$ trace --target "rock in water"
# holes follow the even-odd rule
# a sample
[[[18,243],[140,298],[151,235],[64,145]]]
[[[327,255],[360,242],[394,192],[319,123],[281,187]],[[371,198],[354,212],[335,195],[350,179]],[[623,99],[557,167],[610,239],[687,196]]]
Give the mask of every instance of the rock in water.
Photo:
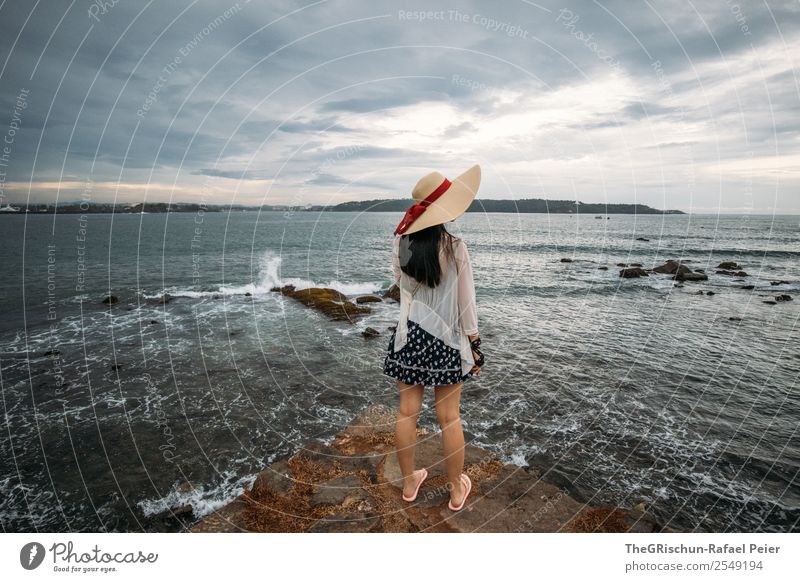
[[[648,273],[643,269],[639,267],[630,267],[621,269],[619,276],[625,278],[636,278],[644,276],[648,276]]]
[[[694,272],[688,270],[688,272],[680,272],[675,275],[672,279],[679,281],[700,281],[707,280],[708,276],[704,273]]]
[[[118,297],[112,295],[108,295],[102,302],[104,304],[115,304],[119,301]]]
[[[357,305],[348,300],[346,296],[337,290],[329,288],[309,288],[296,290],[294,285],[289,284],[282,287],[273,287],[271,291],[277,291],[321,312],[336,321],[347,321],[352,322],[363,315],[372,312],[370,308]]]
[[[375,302],[381,302],[382,300],[381,298],[373,295],[363,295],[365,296],[360,296],[356,298],[356,303],[359,304]]]
[[[720,263],[717,267],[719,269],[729,270],[730,269],[736,270],[741,268],[736,262],[732,261],[725,261]]]
[[[389,298],[394,300],[400,303],[400,290],[397,284],[393,284],[383,295],[384,298]]]
[[[691,272],[691,270],[680,262],[670,259],[664,264],[653,268],[652,271],[656,273],[665,274],[675,274],[687,272]]]
[[[371,327],[367,327],[366,329],[362,331],[362,335],[367,338],[371,338],[380,335],[379,331]]]

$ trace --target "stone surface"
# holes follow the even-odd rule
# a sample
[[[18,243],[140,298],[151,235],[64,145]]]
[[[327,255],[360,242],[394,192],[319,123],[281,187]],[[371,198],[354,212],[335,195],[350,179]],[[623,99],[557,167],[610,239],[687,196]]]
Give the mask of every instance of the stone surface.
[[[449,489],[441,446],[441,432],[418,431],[415,468],[428,468],[428,475],[414,503],[402,500],[402,480],[394,445],[396,410],[383,404],[364,409],[329,445],[312,439],[289,459],[278,461],[257,475],[253,486],[232,502],[192,526],[191,532],[509,532],[666,531],[648,516],[645,505],[628,509],[612,506],[588,507],[570,496],[566,489],[541,478],[539,469],[501,463],[491,452],[466,444],[464,469],[474,484],[464,509],[455,513],[448,508]]]
[[[189,529],[190,533],[241,533],[247,531],[245,526],[243,517],[246,507],[246,503],[239,499],[237,499],[206,516],[199,522]]]
[[[462,532],[554,532],[564,531],[569,522],[579,514],[584,505],[573,499],[564,491],[517,467],[507,465],[496,477],[480,484],[480,488],[477,492],[473,483],[473,489],[464,508],[455,513],[445,505],[440,510],[440,514],[450,527]]]
[[[358,512],[351,513],[345,512],[341,512],[319,520],[307,530],[310,533],[361,533],[378,531],[381,524],[381,520],[380,516],[372,513]]]
[[[356,502],[363,501],[369,502],[371,498],[369,494],[363,489],[361,480],[357,477],[353,475],[347,475],[326,481],[317,485],[317,491],[313,495],[310,502],[312,506],[325,505],[337,505],[348,506]]]
[[[428,433],[418,435],[415,453],[415,469],[426,468],[428,472],[427,482],[438,476],[446,476],[445,460],[443,456],[440,433]],[[403,479],[396,453],[393,449],[386,457],[381,470],[381,476],[384,481],[391,484],[398,489],[402,489]],[[485,463],[494,459],[493,455],[482,449],[466,444],[464,452],[464,463],[465,467],[476,464]],[[420,492],[426,488],[427,481],[421,488]]]
[[[280,460],[258,474],[252,486],[252,490],[258,494],[262,493],[264,489],[268,489],[279,495],[288,495],[293,485],[294,481],[291,476],[287,460]]]

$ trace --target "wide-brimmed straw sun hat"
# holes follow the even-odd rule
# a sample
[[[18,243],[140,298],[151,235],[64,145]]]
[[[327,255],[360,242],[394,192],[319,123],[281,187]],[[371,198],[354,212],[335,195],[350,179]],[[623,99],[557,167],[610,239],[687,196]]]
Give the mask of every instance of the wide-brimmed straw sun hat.
[[[394,234],[410,234],[431,226],[445,223],[454,220],[466,211],[476,196],[481,178],[480,166],[476,164],[457,177],[451,182],[440,173],[435,171],[423,176],[417,183],[412,192],[412,196],[416,203],[407,210],[403,218],[395,229]]]

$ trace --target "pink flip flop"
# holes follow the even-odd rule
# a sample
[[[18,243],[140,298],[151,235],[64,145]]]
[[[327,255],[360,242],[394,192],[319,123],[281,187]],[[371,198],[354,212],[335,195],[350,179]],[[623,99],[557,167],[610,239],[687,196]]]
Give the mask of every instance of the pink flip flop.
[[[402,495],[403,500],[409,502],[413,502],[416,498],[419,491],[420,487],[427,477],[428,475],[428,471],[424,468],[420,470],[423,472],[423,475],[419,482],[413,495],[408,498],[404,495]]]
[[[457,511],[461,510],[464,506],[468,496],[471,491],[472,484],[470,479],[468,475],[464,473],[461,474],[461,479],[464,484],[466,488],[462,501],[459,506],[454,507],[451,499],[448,503],[448,507],[453,511]]]

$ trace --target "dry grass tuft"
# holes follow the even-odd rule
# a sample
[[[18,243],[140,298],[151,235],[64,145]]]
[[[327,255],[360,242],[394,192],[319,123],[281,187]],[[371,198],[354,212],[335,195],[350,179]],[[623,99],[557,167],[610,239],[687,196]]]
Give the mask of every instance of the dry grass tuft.
[[[568,524],[565,530],[569,532],[578,533],[623,533],[628,531],[629,527],[625,521],[625,512],[619,508],[614,506],[602,506],[598,507],[586,508]]]

